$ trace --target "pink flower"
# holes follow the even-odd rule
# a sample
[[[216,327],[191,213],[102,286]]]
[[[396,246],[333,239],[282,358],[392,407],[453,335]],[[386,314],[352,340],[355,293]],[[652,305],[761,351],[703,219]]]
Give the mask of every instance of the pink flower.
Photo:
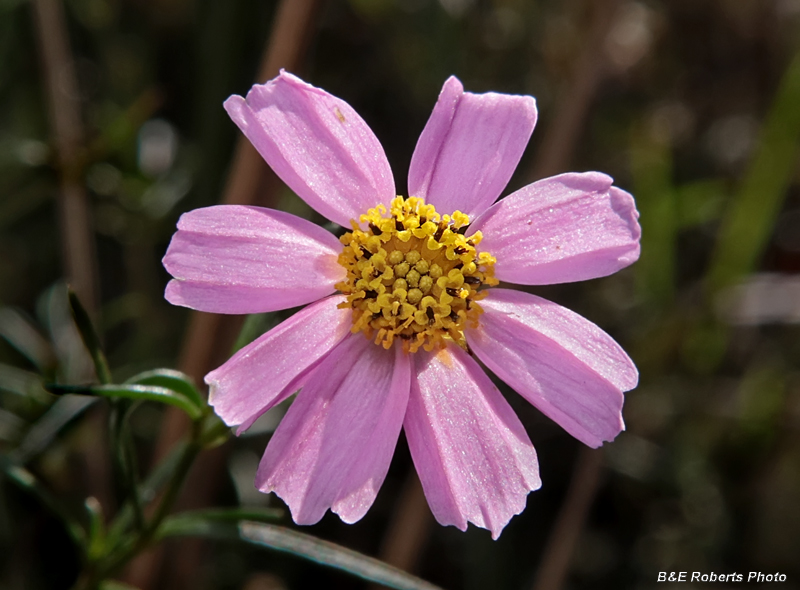
[[[520,421],[472,355],[577,439],[596,448],[622,431],[623,392],[635,387],[639,376],[631,360],[609,335],[573,312],[523,291],[492,287],[500,280],[528,286],[585,280],[611,274],[638,259],[640,230],[633,198],[600,172],[565,174],[533,183],[494,204],[515,170],[538,117],[533,97],[466,93],[457,78],[448,78],[414,152],[407,181],[412,198],[395,197],[395,183],[383,149],[369,127],[347,103],[284,72],[266,84],[253,86],[246,98],[233,95],[224,103],[227,112],[278,175],[318,213],[352,230],[339,239],[313,223],[282,212],[258,207],[215,206],[183,214],[163,262],[173,277],[165,293],[171,303],[209,312],[240,314],[278,310],[310,304],[207,375],[211,403],[224,422],[245,431],[264,412],[301,390],[269,443],[256,475],[256,485],[262,492],[276,492],[288,505],[297,524],[317,523],[329,507],[349,524],[363,518],[384,479],[402,427],[431,509],[439,522],[465,530],[468,522],[490,530],[495,539],[513,515],[523,511],[528,493],[540,486],[536,453]]]

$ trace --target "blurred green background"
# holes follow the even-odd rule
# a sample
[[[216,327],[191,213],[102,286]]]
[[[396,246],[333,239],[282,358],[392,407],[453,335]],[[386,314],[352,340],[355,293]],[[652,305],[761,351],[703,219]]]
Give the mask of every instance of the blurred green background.
[[[540,122],[506,194],[540,177],[566,171],[601,170],[636,197],[643,229],[641,261],[610,278],[530,290],[579,312],[616,337],[641,370],[641,385],[626,396],[626,431],[604,449],[600,481],[589,493],[587,520],[577,523],[563,589],[656,588],[659,571],[784,573],[783,589],[800,588],[800,82],[800,0],[328,0],[315,3],[295,73],[349,102],[366,120],[386,148],[401,195],[412,152],[444,80],[454,73],[469,91],[531,94],[538,99]],[[42,57],[42,26],[34,15],[34,0],[0,0],[0,451],[18,456],[56,494],[79,507],[87,493],[107,498],[106,515],[114,513],[113,484],[103,484],[104,420],[98,412],[82,414],[35,445],[54,399],[41,388],[41,377],[72,384],[87,379],[87,362],[70,322],[63,293],[65,245],[58,201],[66,179],[85,192],[96,277],[94,310],[117,378],[157,366],[177,366],[190,312],[167,305],[162,296],[168,277],[160,262],[181,212],[221,202],[239,133],[220,106],[229,94],[244,94],[255,79],[275,18],[277,2],[270,0],[65,0],[62,7],[78,85],[69,98],[78,106],[82,134],[66,160],[57,153]],[[505,387],[539,454],[543,484],[495,543],[483,529],[462,532],[425,521],[410,566],[419,576],[449,589],[532,589],[570,483],[581,445]],[[0,485],[0,588],[69,588],[80,566],[60,523],[26,494],[4,480]],[[238,589],[367,588],[363,581],[290,557],[220,543],[203,545],[188,573],[170,573],[170,560],[151,578],[152,588]],[[330,513],[308,532],[372,555],[381,555],[412,467],[403,437],[377,503],[360,523],[346,526]],[[204,480],[218,505],[282,505],[251,489],[255,467],[269,436],[269,423],[260,432],[228,443]],[[147,405],[133,415],[133,433],[145,467],[154,452],[165,412]],[[267,177],[257,195],[259,203],[325,222],[283,186]],[[224,360],[233,342],[220,338],[215,355]],[[277,318],[248,324],[262,330]]]

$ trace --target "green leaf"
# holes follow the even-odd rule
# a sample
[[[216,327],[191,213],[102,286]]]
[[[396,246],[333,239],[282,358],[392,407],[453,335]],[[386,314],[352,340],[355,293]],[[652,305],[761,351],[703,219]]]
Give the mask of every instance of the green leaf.
[[[153,470],[140,487],[140,493],[143,501],[148,502],[154,499],[158,492],[164,487],[179,464],[182,457],[185,453],[189,443],[184,440],[175,445]]]
[[[213,413],[206,416],[202,424],[202,427],[199,435],[198,442],[203,448],[208,449],[217,447],[227,441],[231,436],[231,428],[227,425],[218,417]]]
[[[100,583],[99,590],[140,590],[136,587],[116,580],[105,580]]]
[[[157,534],[158,538],[173,536],[190,536],[195,535],[197,531],[210,531],[214,529],[227,535],[232,531],[215,525],[233,524],[237,526],[240,521],[273,522],[281,519],[284,515],[283,510],[266,508],[261,509],[253,508],[233,508],[231,509],[207,509],[183,512],[167,518],[162,524]],[[233,537],[238,537],[238,528],[233,528]]]
[[[24,420],[14,413],[6,410],[0,406],[0,441],[15,441],[19,440],[27,424]]]
[[[179,371],[165,368],[160,368],[137,374],[125,382],[128,383],[146,385],[151,385],[163,387],[176,391],[189,399],[200,408],[205,407],[207,404],[192,382],[191,377]]]
[[[740,280],[753,269],[767,244],[792,178],[796,172],[796,161],[800,138],[800,52],[790,64],[782,80],[763,129],[755,156],[749,166],[740,189],[723,217],[711,265],[708,274],[708,284],[711,296],[723,288]]]
[[[668,307],[675,297],[676,251],[677,226],[676,219],[676,197],[672,181],[672,160],[669,146],[637,128],[631,135],[631,168],[633,179],[633,186],[642,227],[641,248],[641,262],[635,266],[637,288],[641,299],[660,308]]]
[[[153,500],[157,494],[167,483],[176,469],[185,453],[188,444],[185,440],[174,446],[167,455],[151,472],[147,478],[139,487],[138,493],[142,502],[146,504]],[[126,502],[119,511],[116,517],[109,527],[108,538],[113,545],[125,532],[134,518],[134,510],[130,502]]]
[[[23,464],[44,450],[64,427],[98,400],[97,399],[68,395],[57,400],[30,428],[19,445],[12,453],[16,462]]]
[[[136,400],[153,401],[175,406],[186,412],[192,420],[197,420],[204,414],[192,401],[182,394],[165,387],[138,385],[116,385],[78,386],[50,384],[46,388],[54,394],[69,393]]]
[[[89,519],[89,536],[87,553],[90,560],[95,560],[103,554],[105,541],[105,525],[103,517],[102,508],[98,500],[94,497],[90,497],[85,500],[85,506]]]
[[[35,497],[61,521],[72,539],[79,548],[85,549],[87,539],[85,531],[80,525],[61,505],[58,499],[52,495],[48,489],[29,471],[5,458],[0,457],[0,466],[8,479],[25,491]]]
[[[295,555],[329,567],[339,569],[366,580],[378,583],[399,590],[435,590],[439,588],[431,584],[397,568],[373,558],[324,540],[280,526],[244,521],[238,527],[242,539],[258,546]]]
[[[222,540],[238,540],[263,548],[288,553],[330,567],[341,570],[366,580],[400,590],[439,590],[437,587],[395,567],[347,548],[287,528],[261,522],[254,522],[248,518],[237,523],[231,520],[237,512],[246,517],[246,510],[228,512],[212,510],[180,514],[165,520],[158,533],[161,538],[173,536],[199,536]],[[263,512],[264,519],[271,519],[273,514]]]
[[[114,459],[114,474],[117,486],[123,497],[128,498],[133,508],[134,520],[138,530],[143,530],[145,518],[137,481],[138,465],[136,453],[133,441],[127,425],[127,418],[136,404],[133,400],[121,398],[113,399],[110,420],[109,437]]]
[[[7,391],[18,395],[32,398],[38,402],[51,399],[45,392],[42,383],[42,378],[37,374],[17,368],[13,366],[0,363],[0,390]]]
[[[104,353],[98,336],[87,312],[80,302],[75,292],[68,288],[68,296],[71,312],[77,328],[94,364],[98,380],[103,384],[108,384],[112,383],[112,378],[108,363]]]
[[[241,541],[237,522],[233,522],[221,520],[196,518],[184,518],[180,515],[165,518],[157,533],[157,539],[179,536],[202,537],[218,540]]]
[[[726,200],[728,191],[725,182],[720,179],[704,179],[685,184],[677,188],[678,221],[681,228],[688,228],[716,221],[720,217],[723,205]]]
[[[0,335],[42,372],[50,371],[56,365],[56,357],[49,342],[45,339],[24,315],[10,307],[2,307],[0,311]]]

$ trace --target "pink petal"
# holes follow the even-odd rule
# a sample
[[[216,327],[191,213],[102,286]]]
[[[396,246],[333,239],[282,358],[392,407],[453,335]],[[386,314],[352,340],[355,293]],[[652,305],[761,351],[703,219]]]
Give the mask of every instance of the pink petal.
[[[181,216],[176,233],[173,237],[163,261],[165,267],[175,279],[168,284],[165,296],[170,303],[208,312],[240,314],[279,310],[306,304],[335,292],[334,284],[343,279],[346,271],[336,262],[342,246],[334,236],[315,224],[287,213],[258,207],[225,205],[194,210]]]
[[[578,281],[610,275],[636,261],[640,251],[639,240],[641,232],[633,198],[626,192],[612,185],[613,180],[600,172],[564,174],[535,182],[506,197],[491,207],[470,226],[470,232],[480,231],[484,234],[478,250],[489,252],[496,257],[495,274],[499,279],[520,284],[550,284]]]
[[[245,98],[234,94],[225,101],[224,106],[230,116],[280,178],[310,206],[329,219],[346,227],[370,208],[382,203],[387,205],[395,195],[394,180],[382,146],[362,118],[345,102],[282,71],[279,76],[265,84],[253,86]]]
[[[465,530],[468,522],[490,530],[495,540],[511,517],[524,509],[528,492],[540,488],[536,453],[521,423],[507,402],[474,360],[456,345],[434,353],[417,352],[415,356],[417,378],[413,379],[404,426],[412,456],[430,507],[438,522]]]
[[[209,403],[224,422],[229,425],[241,425],[237,434],[245,430],[262,414],[293,394],[302,385],[301,378],[349,334],[352,323],[350,310],[336,308],[346,298],[336,294],[306,307],[240,350],[219,368],[206,375],[205,382],[210,386]]]
[[[263,492],[275,491],[289,506],[297,524],[312,524],[318,522],[329,507],[344,520],[350,524],[362,518],[372,504],[387,473],[400,431],[408,399],[410,376],[409,356],[399,347],[386,351],[360,334],[354,334],[345,340],[323,360],[310,376],[270,441],[257,473],[256,485]]]
[[[467,332],[468,344],[481,361],[499,377],[573,436],[591,447],[598,447],[605,441],[612,441],[624,427],[621,413],[624,397],[622,393],[635,387],[638,381],[638,373],[632,361],[617,343],[598,327],[577,314],[551,302],[527,293],[503,289],[491,289],[488,296],[479,303],[484,310],[478,328]]]
[[[454,77],[450,77],[445,83],[431,115],[419,139],[412,158],[408,179],[410,195],[424,198],[442,213],[451,213],[457,209],[472,217],[481,213],[497,199],[509,181],[524,151],[536,123],[537,113],[535,100],[531,96],[510,95],[494,93],[478,94],[464,93],[462,84]]]

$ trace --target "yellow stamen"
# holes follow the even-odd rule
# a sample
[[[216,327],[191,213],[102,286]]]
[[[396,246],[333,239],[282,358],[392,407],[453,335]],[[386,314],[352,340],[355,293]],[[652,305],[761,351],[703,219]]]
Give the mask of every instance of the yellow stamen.
[[[359,219],[365,230],[352,220],[353,230],[339,238],[344,247],[338,261],[347,271],[347,278],[335,287],[348,297],[340,306],[353,308],[353,333],[363,331],[368,338],[388,349],[398,338],[406,352],[416,352],[421,347],[428,351],[452,341],[465,348],[464,327],[475,327],[482,310],[477,302],[486,295],[479,287],[499,284],[493,275],[494,257],[485,252],[478,253],[475,248],[482,238],[480,231],[466,238],[462,233],[469,224],[468,216],[458,211],[441,217],[433,206],[416,197],[396,197],[392,202],[388,214],[383,204],[370,210]]]

